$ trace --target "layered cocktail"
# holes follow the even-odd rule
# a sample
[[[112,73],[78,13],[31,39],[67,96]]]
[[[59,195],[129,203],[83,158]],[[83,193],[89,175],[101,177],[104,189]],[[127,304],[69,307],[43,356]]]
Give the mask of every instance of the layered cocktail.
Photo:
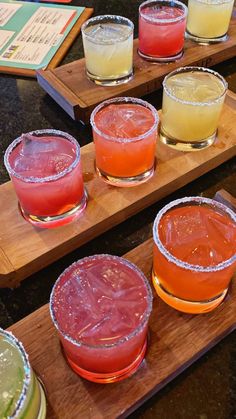
[[[21,343],[10,333],[1,329],[0,330],[0,417],[4,419],[10,418],[29,419],[46,419],[46,401],[44,391],[42,386],[35,375],[31,367],[26,353]]]
[[[55,130],[39,130],[27,134],[23,134],[12,143],[5,152],[5,165],[10,175],[18,197],[20,210],[26,220],[36,226],[46,228],[59,226],[74,220],[86,206],[86,200],[83,182],[80,158],[80,148],[78,143],[73,137],[66,133]]]
[[[181,311],[191,313],[204,313],[212,310],[222,302],[227,292],[231,279],[236,268],[236,215],[224,205],[210,199],[199,197],[188,197],[174,201],[167,205],[158,213],[153,226],[154,247],[153,264],[153,283],[158,295],[169,305]]]
[[[131,186],[138,185],[148,180],[154,173],[155,154],[157,135],[157,130],[159,118],[157,112],[153,106],[140,99],[130,98],[117,98],[106,101],[96,107],[91,116],[91,123],[93,130],[93,136],[95,147],[97,172],[104,181],[116,186]]]
[[[148,281],[140,270],[134,265],[123,258],[107,255],[95,255],[77,261],[64,271],[56,282],[51,295],[50,304],[50,310],[53,322],[58,330],[64,353],[69,363],[76,373],[91,381],[102,383],[108,383],[121,380],[131,375],[137,370],[145,355],[147,344],[147,333],[148,321],[152,306],[152,293]]]

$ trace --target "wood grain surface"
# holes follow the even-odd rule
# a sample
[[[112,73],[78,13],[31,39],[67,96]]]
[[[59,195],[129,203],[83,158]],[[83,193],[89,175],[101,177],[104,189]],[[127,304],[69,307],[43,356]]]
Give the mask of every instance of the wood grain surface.
[[[89,117],[93,108],[101,102],[107,99],[118,96],[131,96],[140,97],[150,93],[160,88],[164,76],[173,70],[181,66],[194,65],[206,67],[210,67],[218,63],[226,60],[236,55],[236,10],[235,8],[229,30],[229,39],[225,42],[206,46],[198,44],[189,40],[185,40],[185,48],[183,57],[179,60],[173,63],[163,64],[151,63],[140,58],[137,52],[138,44],[138,38],[134,42],[134,78],[129,82],[120,86],[110,87],[104,87],[98,86],[87,78],[85,72],[85,60],[81,59],[57,68],[58,69],[45,71],[39,70],[37,74],[38,82],[42,87],[72,118],[76,120],[80,119],[86,123],[89,121]]]
[[[84,22],[91,16],[93,12],[93,8],[85,8],[85,9],[73,26],[64,41],[59,48],[48,65],[46,70],[53,70],[62,60],[80,32],[81,27]],[[25,68],[20,68],[4,66],[0,66],[0,72],[3,73],[21,76],[36,77],[36,70],[29,69]],[[47,1],[49,0],[44,0]]]
[[[16,197],[11,181],[0,186],[0,206],[1,218],[0,241],[0,287],[13,287],[18,285],[23,279],[46,266],[102,233],[195,179],[211,170],[236,154],[236,128],[235,124],[236,112],[236,94],[228,92],[219,125],[218,137],[214,145],[205,150],[194,152],[185,152],[176,151],[158,142],[156,150],[156,168],[153,178],[143,185],[131,188],[118,188],[109,186],[96,176],[94,166],[94,147],[92,142],[82,148],[82,159],[84,182],[89,195],[88,205],[82,216],[76,221],[60,228],[48,230],[44,229],[37,229],[23,219],[18,210]]]
[[[103,419],[124,418],[184,370],[225,336],[236,328],[236,285],[235,280],[228,295],[223,303],[211,313],[200,315],[189,315],[176,311],[168,306],[157,297],[153,290],[154,298],[153,309],[150,320],[150,338],[148,351],[146,357],[138,371],[131,377],[119,383],[103,385],[88,382],[75,374],[67,364],[62,354],[58,337],[50,318],[48,304],[9,328],[22,341],[29,356],[32,366],[44,383],[47,391],[48,408],[47,419]],[[148,278],[150,278],[152,259],[152,239],[144,243],[124,256],[140,267]]]

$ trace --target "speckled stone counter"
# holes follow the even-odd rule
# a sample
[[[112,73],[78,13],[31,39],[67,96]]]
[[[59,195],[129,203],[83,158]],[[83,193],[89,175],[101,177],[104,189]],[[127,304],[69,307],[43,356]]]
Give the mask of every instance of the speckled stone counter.
[[[19,288],[14,290],[6,289],[0,289],[0,326],[5,328],[33,311],[48,301],[51,288],[57,277],[63,269],[75,260],[84,256],[104,252],[121,255],[130,250],[151,236],[152,223],[156,213],[166,203],[176,198],[191,195],[201,195],[209,197],[213,197],[216,191],[223,188],[236,196],[236,159],[232,159],[224,164],[181,189],[84,246],[45,269],[25,280]],[[236,418],[236,332],[234,332],[198,361],[133,414],[131,418],[190,419],[231,419]],[[9,179],[3,164],[3,155],[6,148],[11,141],[23,132],[44,128],[54,128],[69,132],[83,145],[91,141],[91,133],[90,128],[72,120],[38,85],[37,80],[0,75],[0,152],[1,156],[0,175],[0,184]],[[130,0],[109,0],[79,1],[75,0],[73,4],[95,7],[95,14],[119,14],[130,18],[135,24],[137,37],[137,28],[138,6],[142,1]],[[215,67],[228,81],[230,89],[236,92],[236,57]],[[83,56],[82,42],[79,36],[63,62],[70,62]],[[159,109],[161,105],[161,91],[144,98]]]

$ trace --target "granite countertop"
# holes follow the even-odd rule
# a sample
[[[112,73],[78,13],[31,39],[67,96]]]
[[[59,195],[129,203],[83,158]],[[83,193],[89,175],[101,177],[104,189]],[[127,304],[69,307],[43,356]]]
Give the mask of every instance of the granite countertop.
[[[121,255],[130,250],[151,236],[152,222],[158,210],[168,202],[176,198],[191,195],[201,195],[209,197],[213,197],[216,191],[223,188],[236,196],[236,160],[232,159],[162,200],[89,243],[24,281],[17,290],[0,289],[0,326],[5,328],[33,311],[37,308],[48,302],[51,288],[56,279],[63,269],[75,260],[84,256],[99,253],[109,253]],[[130,416],[134,418],[189,419],[231,419],[236,418],[236,332],[233,332],[219,344]],[[78,122],[74,121],[41,89],[36,80],[5,75],[0,75],[0,82],[1,99],[0,104],[0,152],[1,156],[0,175],[0,183],[6,182],[9,178],[3,165],[3,155],[6,148],[11,141],[23,132],[27,132],[36,129],[53,128],[68,132],[77,138],[82,146],[91,141],[91,129]],[[137,10],[141,1],[131,0],[104,0],[84,1],[74,0],[74,4],[94,7],[94,14],[119,14],[130,18],[135,24],[137,37]],[[236,58],[214,67],[218,71],[227,79],[230,89],[236,92]],[[83,56],[82,42],[79,36],[62,63],[70,62]],[[158,108],[161,106],[161,92],[156,92],[144,98]]]

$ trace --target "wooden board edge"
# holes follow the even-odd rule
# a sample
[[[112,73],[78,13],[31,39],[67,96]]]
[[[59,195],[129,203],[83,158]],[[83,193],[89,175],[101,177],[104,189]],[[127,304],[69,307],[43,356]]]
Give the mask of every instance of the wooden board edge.
[[[79,17],[73,26],[60,47],[52,58],[45,71],[56,68],[62,60],[80,32],[81,24],[86,21],[92,14],[94,9],[92,8],[86,8]],[[38,70],[29,69],[25,68],[20,68],[4,66],[0,66],[0,73],[15,75],[26,77],[36,78]],[[58,6],[60,7],[60,3]]]

